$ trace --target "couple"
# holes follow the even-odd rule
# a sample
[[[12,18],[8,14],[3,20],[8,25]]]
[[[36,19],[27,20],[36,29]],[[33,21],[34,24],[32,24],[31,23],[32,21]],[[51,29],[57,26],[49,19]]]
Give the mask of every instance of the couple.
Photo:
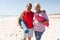
[[[49,25],[49,21],[45,11],[43,10],[44,11],[40,10],[41,8],[39,4],[40,3],[36,3],[34,9],[35,7],[36,12],[32,12],[31,10],[32,8],[32,4],[31,3],[27,3],[26,5],[26,9],[22,12],[18,20],[18,24],[19,22],[19,21],[22,17],[29,31],[29,33],[28,34],[24,32],[24,36],[23,40],[27,40],[26,39],[28,36],[28,40],[31,40],[31,37],[33,37],[33,29],[35,33],[36,40],[41,40],[41,37],[43,33],[45,30],[45,26],[48,26]],[[40,16],[41,16],[41,17],[40,18]]]

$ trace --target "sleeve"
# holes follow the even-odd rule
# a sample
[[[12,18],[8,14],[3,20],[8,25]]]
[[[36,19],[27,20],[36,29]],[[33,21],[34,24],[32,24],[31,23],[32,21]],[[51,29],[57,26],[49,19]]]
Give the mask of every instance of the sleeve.
[[[46,13],[46,11],[43,11],[43,15],[44,19],[49,21],[48,16]]]
[[[47,19],[49,21],[47,14],[46,13],[44,17],[46,21]]]

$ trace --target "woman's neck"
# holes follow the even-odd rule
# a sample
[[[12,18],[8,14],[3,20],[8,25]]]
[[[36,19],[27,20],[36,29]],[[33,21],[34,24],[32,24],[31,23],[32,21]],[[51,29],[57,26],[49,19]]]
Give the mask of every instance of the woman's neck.
[[[39,13],[42,11],[40,10],[38,11],[36,12]]]

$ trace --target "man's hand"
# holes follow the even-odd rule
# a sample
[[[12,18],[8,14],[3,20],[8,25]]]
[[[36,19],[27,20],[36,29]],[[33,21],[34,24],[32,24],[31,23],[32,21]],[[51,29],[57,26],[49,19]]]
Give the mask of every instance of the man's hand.
[[[24,29],[22,28],[24,27],[20,26],[21,29]]]

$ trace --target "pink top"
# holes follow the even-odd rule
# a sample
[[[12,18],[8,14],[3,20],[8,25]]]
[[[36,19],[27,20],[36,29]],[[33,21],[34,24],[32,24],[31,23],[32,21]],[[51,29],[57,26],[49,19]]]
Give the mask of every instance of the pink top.
[[[45,12],[41,11],[43,12],[37,13],[35,13],[34,16],[34,22],[33,23],[34,27],[34,31],[44,32],[45,30],[45,25],[42,25],[44,24],[37,22],[39,21],[35,18],[35,14],[36,16],[37,14],[42,17],[46,20],[48,20],[48,18]]]

